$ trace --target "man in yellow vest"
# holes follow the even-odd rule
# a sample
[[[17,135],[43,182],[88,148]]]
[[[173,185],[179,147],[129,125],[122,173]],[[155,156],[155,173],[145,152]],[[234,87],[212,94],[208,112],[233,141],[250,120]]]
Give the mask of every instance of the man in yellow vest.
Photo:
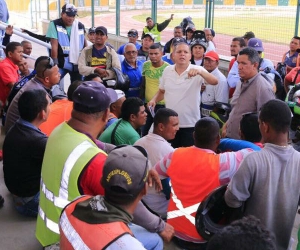
[[[143,246],[134,236],[128,225],[133,218],[132,215],[138,203],[147,191],[148,163],[146,150],[140,146],[122,146],[112,150],[108,156],[103,169],[103,174],[101,182],[105,190],[105,196],[98,195],[94,197],[88,196],[84,196],[67,205],[60,219],[60,233],[61,231],[60,246],[60,250],[81,249],[122,249],[133,249],[137,250],[141,249],[145,249]]]
[[[221,185],[228,183],[238,168],[242,159],[253,150],[249,149],[243,149],[236,152],[227,152],[219,154],[214,153],[216,152],[220,142],[219,125],[213,118],[208,117],[204,117],[196,123],[194,131],[194,146],[178,148],[173,152],[166,156],[154,166],[162,179],[170,177],[171,197],[167,212],[167,221],[175,228],[175,235],[173,242],[165,249],[177,249],[177,246],[189,249],[205,249],[207,244],[205,240],[198,234],[195,225],[195,215],[199,205],[210,192]]]
[[[73,109],[70,120],[59,125],[51,134],[48,140],[43,161],[41,177],[40,200],[37,222],[36,232],[36,236],[43,247],[58,245],[59,239],[59,217],[64,207],[77,197],[81,195],[93,195],[104,194],[104,190],[100,182],[103,166],[107,156],[103,150],[103,143],[97,140],[99,133],[104,129],[108,116],[110,103],[116,101],[117,95],[113,89],[106,89],[103,85],[93,81],[88,81],[83,83],[73,92]],[[158,232],[163,239],[170,240],[173,235],[173,228],[158,217],[148,212],[140,202],[134,214],[135,222],[144,227],[152,232]],[[146,235],[150,234],[154,243],[162,241],[158,235],[153,233],[145,232]]]
[[[152,18],[151,17],[147,17],[146,20],[147,25],[144,27],[142,36],[143,38],[146,33],[152,33],[155,38],[155,42],[157,42],[157,43],[161,41],[161,37],[160,35],[161,31],[163,31],[169,24],[173,18],[174,14],[171,14],[170,18],[159,24],[160,23],[154,23]]]

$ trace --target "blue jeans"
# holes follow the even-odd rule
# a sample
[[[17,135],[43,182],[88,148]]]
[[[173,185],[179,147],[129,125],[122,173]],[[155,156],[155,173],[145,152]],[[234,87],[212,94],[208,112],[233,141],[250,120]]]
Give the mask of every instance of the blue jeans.
[[[37,194],[31,197],[19,197],[15,195],[13,195],[13,200],[16,210],[21,214],[25,216],[33,217],[37,217],[38,212],[39,200],[40,193],[38,192]]]
[[[145,249],[146,248],[148,250],[162,250],[163,248],[163,241],[161,237],[156,233],[152,233],[148,231],[142,227],[135,224],[130,223],[129,226],[129,227],[137,240],[141,242]]]
[[[79,74],[79,71],[70,71],[66,69],[63,69],[59,68],[59,71],[61,75],[60,79],[61,79],[60,83],[59,84],[60,88],[64,90],[64,82],[62,80],[65,76],[65,75],[69,73],[70,77],[70,81],[71,85],[75,80],[81,80],[83,79],[82,75]]]

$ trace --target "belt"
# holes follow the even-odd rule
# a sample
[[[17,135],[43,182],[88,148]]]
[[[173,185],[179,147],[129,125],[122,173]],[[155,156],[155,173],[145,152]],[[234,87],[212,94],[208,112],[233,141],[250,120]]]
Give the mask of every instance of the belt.
[[[172,239],[172,240],[175,244],[181,248],[183,248],[187,250],[205,250],[207,246],[207,242],[201,243],[195,243],[183,240],[175,236]]]

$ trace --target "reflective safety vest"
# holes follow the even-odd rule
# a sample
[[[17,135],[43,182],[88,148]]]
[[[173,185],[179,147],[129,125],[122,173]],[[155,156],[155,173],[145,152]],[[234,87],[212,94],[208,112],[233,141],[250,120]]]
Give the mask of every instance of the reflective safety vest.
[[[167,217],[167,222],[173,226],[175,230],[175,235],[180,236],[186,236],[190,241],[199,242],[203,242],[205,241],[197,232],[195,225],[195,215],[199,205],[208,194],[217,187],[220,186],[219,178],[220,170],[220,158],[217,154],[208,152],[193,146],[194,147],[179,148],[174,151],[169,168],[168,168],[167,173],[171,180],[171,197],[168,208]]]
[[[60,219],[60,230],[61,234],[60,241],[60,250],[67,250],[76,249],[80,250],[87,249],[104,249],[107,247],[123,235],[125,234],[129,234],[133,235],[131,231],[127,225],[123,222],[114,222],[102,224],[90,224],[73,216],[73,213],[76,208],[76,205],[81,202],[92,198],[92,196],[83,196],[68,205],[63,212]],[[88,215],[88,209],[92,208],[86,208],[86,212]]]
[[[160,42],[161,38],[160,33],[158,30],[157,22],[152,29],[149,29],[148,26],[145,26],[143,30],[144,34],[149,33],[151,33],[154,37],[155,38],[154,42],[156,43]]]
[[[70,44],[70,39],[67,32],[66,28],[61,19],[54,20],[53,22],[57,31],[58,42],[60,45],[62,49],[64,56],[64,64],[63,68],[68,70],[73,71],[73,64],[69,62]],[[78,23],[78,27],[79,45],[79,50],[81,51],[84,47],[84,43],[85,39],[84,34],[84,26],[79,21]]]
[[[58,224],[60,215],[63,208],[71,201],[81,195],[80,191],[78,189],[78,182],[80,175],[87,164],[95,155],[101,152],[106,155],[106,153],[99,149],[91,139],[85,135],[74,130],[66,123],[61,123],[52,133],[48,139],[44,156],[41,175],[41,183],[40,194],[39,211],[37,220],[36,235],[37,238],[43,246],[47,246],[59,242],[59,228]]]

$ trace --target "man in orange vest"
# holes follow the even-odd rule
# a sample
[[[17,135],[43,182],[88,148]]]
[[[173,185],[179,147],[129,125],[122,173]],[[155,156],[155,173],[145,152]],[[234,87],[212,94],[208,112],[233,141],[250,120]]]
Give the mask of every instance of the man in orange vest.
[[[128,225],[133,218],[132,214],[141,198],[145,195],[147,191],[148,163],[147,154],[144,148],[137,146],[123,146],[113,149],[108,156],[104,165],[101,183],[105,191],[105,196],[84,196],[67,205],[61,216],[59,225],[61,237],[60,240],[60,249],[64,250],[77,249],[103,249],[107,248],[114,249],[130,249],[145,249],[141,243],[135,238]]]
[[[242,159],[253,150],[249,149],[243,149],[236,152],[227,152],[219,154],[215,153],[220,143],[219,124],[212,118],[206,117],[201,119],[196,123],[193,135],[194,139],[194,146],[176,149],[175,151],[166,156],[159,162],[154,167],[162,179],[170,177],[171,195],[167,213],[167,222],[174,227],[175,235],[172,243],[165,249],[179,249],[177,247],[192,249],[205,249],[207,244],[205,240],[198,234],[195,225],[195,216],[198,206],[208,194],[218,186],[228,183],[238,168]]]

